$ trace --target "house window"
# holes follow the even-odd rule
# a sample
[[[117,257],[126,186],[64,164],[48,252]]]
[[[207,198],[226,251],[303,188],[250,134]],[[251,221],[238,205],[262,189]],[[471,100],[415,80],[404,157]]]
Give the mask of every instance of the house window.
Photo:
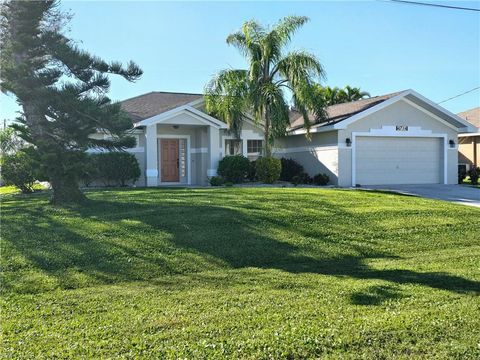
[[[225,154],[226,156],[233,155],[237,155],[242,154],[242,142],[241,140],[233,139],[229,139],[225,140]]]
[[[261,154],[263,151],[263,140],[247,140],[247,153],[250,154]]]

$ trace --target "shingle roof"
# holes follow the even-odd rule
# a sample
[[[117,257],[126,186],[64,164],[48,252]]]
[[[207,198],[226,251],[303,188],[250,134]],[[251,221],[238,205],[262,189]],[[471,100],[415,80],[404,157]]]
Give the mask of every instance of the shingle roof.
[[[373,97],[352,102],[333,105],[326,108],[328,119],[324,121],[315,122],[315,126],[322,126],[337,123],[341,121],[387,100],[403,92],[402,91]],[[304,125],[304,117],[298,112],[294,110],[290,112],[290,130],[294,130],[300,128]]]
[[[151,117],[189,103],[203,97],[204,96],[201,94],[181,93],[169,92],[152,92],[145,94],[121,101],[121,106],[130,116],[134,123]]]
[[[480,107],[478,107],[456,114],[460,117],[466,120],[472,124],[477,127],[480,127]]]

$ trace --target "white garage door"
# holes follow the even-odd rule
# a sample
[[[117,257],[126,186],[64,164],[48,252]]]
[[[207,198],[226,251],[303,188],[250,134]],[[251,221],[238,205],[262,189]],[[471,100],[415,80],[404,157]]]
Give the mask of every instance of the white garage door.
[[[377,137],[356,137],[356,176],[355,183],[362,185],[407,184],[426,184],[443,183],[443,147],[441,138]]]

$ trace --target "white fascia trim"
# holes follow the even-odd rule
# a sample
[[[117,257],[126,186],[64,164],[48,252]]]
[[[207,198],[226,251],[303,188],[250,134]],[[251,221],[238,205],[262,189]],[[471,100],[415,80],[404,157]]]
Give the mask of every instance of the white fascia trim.
[[[222,129],[226,129],[227,125],[221,121],[210,116],[196,109],[189,105],[185,105],[173,109],[147,119],[145,119],[139,122],[134,124],[134,127],[147,126],[163,122],[177,115],[184,113],[190,113],[190,115],[196,115],[195,117],[199,120],[207,125]]]
[[[356,187],[356,137],[394,137],[398,138],[403,137],[418,137],[439,138],[443,139],[443,170],[444,184],[447,184],[448,171],[447,170],[448,160],[447,151],[449,147],[447,134],[440,134],[434,133],[430,130],[424,130],[419,127],[409,127],[409,130],[405,132],[397,132],[395,126],[384,126],[380,129],[372,129],[368,132],[351,132],[352,139],[351,177],[352,181],[351,186]]]
[[[476,132],[474,133],[464,133],[458,134],[458,137],[467,137],[480,136],[480,132]]]
[[[458,132],[459,128],[455,126],[427,110],[419,105],[418,105],[411,101],[406,98],[403,98],[402,101],[412,106],[428,115],[432,117],[436,120],[440,122],[444,125]]]
[[[397,95],[353,116],[342,121],[333,126],[337,129],[346,129],[349,125],[393,104],[401,100],[403,100],[416,108],[421,110],[431,116],[438,121],[439,121],[457,131],[467,130],[466,132],[476,131],[475,129],[470,123],[440,106],[411,89],[409,89]],[[428,104],[448,116],[466,126],[463,127],[457,127],[440,118],[426,109],[405,98],[407,95],[411,95]]]
[[[362,119],[367,116],[387,107],[394,103],[395,103],[410,93],[410,90],[407,90],[393,97],[363,111],[346,119],[341,121],[333,126],[334,128],[338,130],[342,129],[346,129],[349,125],[357,121]]]
[[[411,89],[407,91],[410,93],[410,94],[427,103],[438,110],[442,112],[448,116],[461,123],[462,123],[467,130],[466,132],[475,132],[476,128],[470,123],[464,119],[455,114],[452,113],[446,109],[430,100],[422,95]],[[456,129],[460,129],[462,128],[458,128]]]

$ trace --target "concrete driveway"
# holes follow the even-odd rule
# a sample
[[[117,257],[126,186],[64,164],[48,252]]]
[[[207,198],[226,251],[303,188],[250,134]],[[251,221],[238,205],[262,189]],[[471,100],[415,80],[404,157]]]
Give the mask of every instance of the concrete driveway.
[[[365,186],[366,189],[391,191],[411,195],[428,198],[437,199],[480,208],[480,189],[466,186],[455,185],[426,184],[428,185],[385,185]]]

